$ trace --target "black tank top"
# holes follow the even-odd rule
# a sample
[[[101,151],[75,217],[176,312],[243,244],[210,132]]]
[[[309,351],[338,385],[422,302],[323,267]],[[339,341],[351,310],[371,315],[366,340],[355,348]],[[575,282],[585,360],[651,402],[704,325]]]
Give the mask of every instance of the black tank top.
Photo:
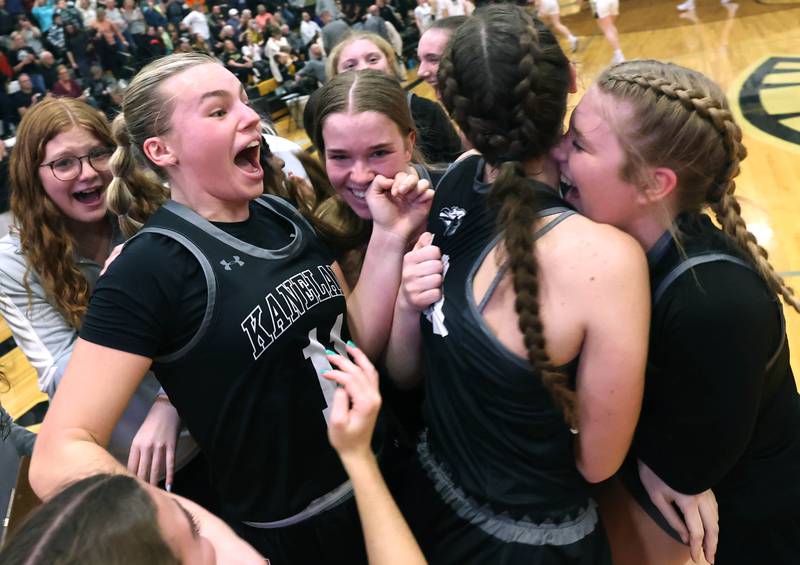
[[[760,292],[742,297],[772,310],[773,323],[752,328],[756,332],[764,332],[772,347],[769,358],[765,358],[756,393],[751,400],[757,411],[757,417],[743,450],[731,467],[717,483],[697,486],[696,491],[712,487],[718,500],[721,524],[730,519],[769,520],[779,516],[796,515],[800,494],[795,478],[800,472],[800,401],[790,363],[782,306],[755,269],[749,257],[704,214],[683,214],[676,221],[681,246],[677,245],[670,233],[666,232],[648,253],[653,308],[650,331],[650,341],[643,406],[632,449],[618,475],[640,504],[663,529],[678,539],[651,501],[639,479],[636,462],[638,449],[659,453],[669,463],[667,472],[683,474],[685,480],[700,483],[708,480],[708,473],[691,453],[701,447],[680,444],[683,453],[679,453],[670,445],[664,445],[662,438],[669,438],[676,424],[690,416],[697,427],[715,429],[717,414],[727,409],[723,399],[703,398],[704,408],[699,411],[707,423],[700,423],[695,405],[677,407],[672,399],[680,396],[701,394],[702,384],[684,391],[680,363],[686,353],[672,349],[668,328],[688,293],[701,293],[708,302],[715,299],[703,285],[717,272],[706,270],[699,276],[693,268],[709,263],[723,264],[742,271],[737,276],[758,279]],[[729,388],[738,395],[750,393],[747,385],[726,374],[717,377],[731,380]],[[740,291],[740,282],[729,274],[725,284]],[[703,351],[702,339],[696,339],[696,347]],[[731,351],[733,358],[743,355],[738,351]],[[719,351],[709,351],[708,355],[719,355]]]
[[[171,201],[153,215],[141,233],[156,233],[175,240],[195,256],[205,274],[208,298],[204,319],[194,337],[177,352],[155,359],[154,370],[168,395],[210,462],[212,481],[220,495],[228,519],[259,522],[283,520],[302,511],[319,498],[346,481],[346,475],[327,437],[327,416],[335,385],[318,375],[320,370],[329,366],[323,352],[327,348],[343,352],[348,333],[345,298],[331,267],[333,260],[304,219],[283,200],[266,195],[251,203],[250,212],[267,218],[282,230],[288,243],[277,249],[262,249],[227,234],[186,207]]]
[[[528,361],[515,355],[499,342],[485,322],[473,297],[472,281],[482,261],[499,240],[493,212],[485,199],[490,185],[482,182],[484,162],[477,155],[459,162],[449,170],[438,185],[428,227],[441,251],[447,266],[443,286],[443,300],[431,307],[422,319],[423,365],[426,398],[423,410],[431,453],[442,465],[457,485],[478,501],[487,503],[495,509],[541,522],[548,519],[558,520],[588,505],[587,484],[576,468],[572,436],[560,407],[556,406]],[[537,193],[541,216],[575,213],[549,187],[532,181],[529,187]],[[566,369],[573,383],[576,365],[573,361]],[[545,227],[545,231],[558,222],[558,217]]]

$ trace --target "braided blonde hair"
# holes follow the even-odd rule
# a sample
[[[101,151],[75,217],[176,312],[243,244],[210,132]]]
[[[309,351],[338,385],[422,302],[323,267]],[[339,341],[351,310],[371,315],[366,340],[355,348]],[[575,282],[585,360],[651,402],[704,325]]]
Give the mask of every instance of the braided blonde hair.
[[[164,182],[166,178],[165,173],[145,157],[142,147],[146,139],[167,134],[171,126],[172,102],[160,88],[163,82],[195,66],[220,62],[207,54],[193,53],[179,53],[158,59],[145,66],[135,77],[126,91],[122,106],[122,113],[115,118],[112,129],[117,148],[111,159],[110,165],[114,176],[108,190],[108,203],[111,210],[118,215],[121,229],[126,237],[130,237],[140,229],[145,221],[169,198],[169,191]]]
[[[741,207],[734,193],[736,187],[734,179],[740,173],[740,162],[747,156],[739,126],[735,123],[726,98],[719,86],[701,73],[674,64],[651,60],[635,60],[612,66],[602,73],[597,83],[600,90],[626,102],[633,111],[624,123],[625,134],[619,137],[627,156],[621,174],[628,181],[637,182],[645,164],[657,163],[674,171],[678,180],[678,211],[683,212],[697,212],[707,206],[713,211],[721,227],[749,257],[772,291],[782,296],[785,302],[800,313],[800,304],[793,290],[774,269],[768,259],[768,253],[749,230],[741,214]]]

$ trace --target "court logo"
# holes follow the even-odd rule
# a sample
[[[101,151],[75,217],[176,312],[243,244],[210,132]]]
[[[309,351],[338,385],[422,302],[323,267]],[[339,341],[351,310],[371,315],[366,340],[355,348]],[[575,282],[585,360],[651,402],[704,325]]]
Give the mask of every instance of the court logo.
[[[730,98],[742,126],[750,133],[769,142],[781,145],[795,151],[800,151],[800,56],[770,56],[761,61],[745,74],[738,87]]]

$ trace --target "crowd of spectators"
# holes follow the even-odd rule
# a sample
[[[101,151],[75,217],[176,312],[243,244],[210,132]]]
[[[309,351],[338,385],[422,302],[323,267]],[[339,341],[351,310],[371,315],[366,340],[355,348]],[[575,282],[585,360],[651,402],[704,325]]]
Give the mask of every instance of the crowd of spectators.
[[[116,113],[127,82],[138,69],[151,60],[175,51],[202,51],[216,56],[246,85],[254,85],[274,77],[281,93],[307,94],[325,80],[325,54],[352,29],[373,31],[391,42],[399,58],[403,53],[403,45],[418,38],[419,18],[409,0],[373,0],[303,0],[224,0],[90,0],[0,0],[0,108],[3,138],[11,137],[21,117],[32,104],[46,96],[68,96],[85,100],[111,117]],[[419,5],[428,5],[428,0],[419,0]]]

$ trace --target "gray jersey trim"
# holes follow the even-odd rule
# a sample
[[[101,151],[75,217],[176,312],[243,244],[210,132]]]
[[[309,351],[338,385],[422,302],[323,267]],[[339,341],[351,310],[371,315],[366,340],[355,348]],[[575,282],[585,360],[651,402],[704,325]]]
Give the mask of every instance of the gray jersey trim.
[[[298,250],[302,243],[303,233],[296,224],[295,219],[277,208],[270,200],[277,197],[269,195],[256,199],[256,201],[288,221],[294,229],[294,235],[291,242],[282,248],[278,249],[263,249],[240,240],[225,232],[189,208],[172,200],[165,202],[164,207],[173,213],[222,242],[242,252],[252,256],[267,259],[280,259],[288,257]]]
[[[349,480],[323,496],[314,500],[303,510],[299,513],[287,518],[281,520],[269,522],[253,522],[243,521],[244,524],[255,528],[264,529],[271,529],[280,528],[297,524],[324,512],[350,499],[353,495],[353,487]]]
[[[502,514],[498,515],[487,505],[481,506],[456,485],[430,452],[425,432],[417,448],[419,459],[426,473],[440,497],[459,517],[477,527],[489,535],[505,543],[518,543],[535,546],[564,546],[576,543],[594,532],[599,520],[597,505],[594,500],[588,499],[587,508],[579,509],[575,517],[567,516],[559,524],[548,521],[538,524],[526,518],[516,520]]]
[[[654,307],[663,296],[666,291],[683,273],[692,268],[699,265],[719,261],[724,261],[733,263],[741,266],[760,276],[750,263],[738,257],[724,253],[712,253],[686,259],[674,268],[662,281],[654,293],[652,303]],[[778,311],[781,324],[781,340],[777,349],[768,362],[764,371],[769,371],[777,361],[783,350],[787,340],[786,331],[786,323],[782,308],[778,300]]]
[[[661,282],[653,294],[652,304],[655,305],[659,302],[665,292],[675,281],[679,277],[688,270],[702,264],[719,261],[725,261],[737,264],[746,268],[752,271],[753,269],[751,265],[740,258],[724,253],[713,253],[693,257],[686,259],[676,266]]]
[[[540,211],[537,215],[539,217],[545,217],[559,213],[560,215],[534,234],[534,240],[537,240],[545,235],[552,229],[568,217],[575,214],[575,211],[565,207],[554,207]],[[484,296],[477,306],[478,312],[482,313],[495,291],[508,270],[509,266],[509,262],[505,261],[498,270]],[[486,251],[482,254],[480,262],[471,274],[474,279],[474,274],[482,263],[489,251]],[[496,244],[499,238],[494,238],[494,244],[488,249],[491,250]]]
[[[204,315],[199,328],[189,341],[177,351],[154,358],[154,361],[161,363],[168,363],[176,361],[188,353],[202,338],[210,325],[216,300],[217,291],[215,274],[209,261],[200,249],[188,238],[181,234],[165,228],[155,227],[146,227],[133,236],[129,241],[145,233],[155,233],[172,239],[182,245],[196,257],[205,275],[207,287],[207,303]]]

